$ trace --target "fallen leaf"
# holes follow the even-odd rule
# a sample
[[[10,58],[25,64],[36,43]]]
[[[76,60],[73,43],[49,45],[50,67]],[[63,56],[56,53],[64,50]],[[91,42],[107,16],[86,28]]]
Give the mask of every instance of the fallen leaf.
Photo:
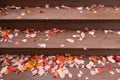
[[[57,70],[53,75],[54,79],[55,78],[59,77],[59,74]]]
[[[19,42],[15,42],[15,45],[19,45],[20,43]]]
[[[11,66],[8,68],[8,72],[10,73],[15,71],[15,67]]]
[[[112,68],[112,66],[108,65],[107,64],[106,69],[111,70]]]

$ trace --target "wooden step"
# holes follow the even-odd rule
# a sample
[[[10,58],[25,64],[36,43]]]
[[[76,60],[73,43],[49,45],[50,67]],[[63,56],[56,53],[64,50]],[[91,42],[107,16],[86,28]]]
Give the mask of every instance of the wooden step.
[[[40,80],[48,80],[48,78],[51,80],[69,80],[67,79],[72,80],[77,80],[82,79],[80,80],[86,80],[86,79],[85,78],[87,77],[88,79],[87,80],[89,80],[93,79],[94,77],[94,80],[102,80],[100,79],[105,80],[111,78],[111,80],[117,80],[119,79],[120,69],[120,64],[119,62],[111,63],[110,61],[106,61],[108,62],[104,65],[100,64],[97,63],[99,62],[95,62],[93,61],[93,64],[96,66],[94,67],[93,67],[90,69],[87,68],[86,65],[89,64],[90,60],[91,62],[92,60],[88,59],[90,58],[90,56],[86,56],[86,58],[84,59],[80,59],[78,60],[83,60],[84,62],[84,64],[79,64],[78,67],[80,68],[75,67],[77,66],[71,67],[70,68],[70,64],[66,64],[66,62],[64,66],[69,70],[69,71],[72,75],[72,78],[69,78],[68,75],[65,75],[65,78],[61,79],[63,78],[60,78],[60,75],[58,78],[54,78],[53,75],[53,73],[49,72],[48,73],[41,76],[38,75],[32,76],[32,71],[28,70],[28,71],[21,72],[17,74],[14,72],[10,73],[6,75],[4,75],[3,79],[5,80],[9,80],[13,79],[11,80],[17,80],[15,79],[19,80],[23,79],[24,80],[37,80],[35,79]],[[98,73],[94,75],[91,75],[93,74],[89,72],[92,70],[98,69],[98,68],[102,70],[101,73]],[[83,76],[79,77],[76,75],[80,72],[78,71],[82,71],[83,74],[80,74]],[[112,68],[110,69],[109,69],[105,66],[109,66]],[[84,66],[84,68],[81,67]]]
[[[120,35],[117,35],[113,33],[107,33],[107,34],[100,30],[101,31],[96,31],[95,36],[97,37],[94,37],[87,33],[85,33],[85,38],[81,41],[80,42],[79,38],[74,38],[71,36],[79,34],[75,31],[77,30],[67,30],[63,33],[58,33],[57,35],[53,35],[49,34],[49,37],[46,37],[46,34],[43,32],[37,33],[37,36],[34,38],[27,39],[27,42],[24,42],[21,40],[26,39],[26,34],[24,33],[19,33],[19,36],[15,37],[12,39],[10,40],[13,42],[4,42],[4,41],[0,43],[0,48],[2,53],[6,53],[10,51],[12,53],[32,53],[32,54],[37,52],[38,53],[43,53],[48,54],[53,53],[57,54],[57,52],[60,53],[72,53],[70,52],[71,50],[73,54],[81,54],[82,52],[89,55],[93,54],[104,55],[104,53],[109,54],[107,55],[114,53],[112,54],[119,55],[120,53],[118,52],[120,48]],[[67,39],[71,39],[74,40],[74,43],[68,42]],[[44,44],[47,46],[45,47],[40,47],[39,43],[40,44]],[[103,53],[100,53],[99,50],[103,50]],[[14,44],[17,42],[19,42],[19,44],[17,45]],[[91,51],[93,51],[89,53],[89,50]],[[49,39],[47,42],[46,39]],[[113,51],[113,52],[110,51],[114,50]],[[86,50],[87,48],[88,50]],[[75,53],[74,51],[75,49]],[[61,51],[62,50],[64,51]],[[95,50],[97,51],[94,51]]]
[[[58,33],[57,35],[53,35],[47,34],[50,36],[46,37],[46,35],[48,35],[43,32],[36,34],[37,36],[34,38],[27,39],[27,42],[25,43],[21,40],[26,39],[26,34],[18,33],[20,34],[16,37],[13,37],[13,39],[11,39],[12,43],[10,42],[4,42],[4,41],[0,43],[0,47],[3,48],[8,48],[6,47],[10,48],[8,47],[13,48],[39,48],[41,47],[37,45],[40,43],[44,43],[46,44],[46,48],[74,48],[72,49],[77,48],[95,48],[97,49],[102,48],[106,49],[109,48],[113,49],[116,48],[120,48],[120,35],[115,35],[117,34],[111,33],[105,34],[104,31],[96,31],[96,32],[95,36],[97,37],[94,37],[87,33],[84,34],[86,34],[85,38],[81,41],[80,42],[79,38],[74,38],[71,36],[76,35],[81,35],[79,34],[75,31],[74,30],[72,31],[66,31],[63,33]],[[74,43],[68,42],[67,39],[71,39],[74,40]],[[15,42],[19,42],[19,45],[15,45]],[[62,43],[64,46],[65,47],[61,47]],[[47,40],[48,38],[48,42]]]
[[[39,75],[33,76],[32,77],[32,73],[29,71],[25,71],[27,72],[17,74],[15,73],[11,73],[5,76],[4,79],[5,80],[17,80],[15,79],[19,80],[23,79],[21,80],[37,80],[35,79],[40,80],[49,80],[47,79],[52,80],[85,80],[86,77],[90,78],[86,80],[92,80],[90,79],[94,80],[92,79],[97,80],[109,80],[107,79],[114,80],[119,80],[119,73],[117,73],[115,69],[117,68],[112,68],[114,69],[110,70],[116,73],[112,75],[109,71],[111,71],[104,68],[101,69],[103,69],[103,73],[92,76],[89,72],[90,72],[88,69],[84,68],[78,68],[80,69],[73,68],[69,68],[70,72],[74,75],[73,76],[72,78],[68,78],[66,74],[66,77],[62,79],[60,78],[53,78],[53,74],[50,74],[50,73],[41,77]],[[78,78],[77,75],[79,70],[83,71],[84,75],[83,73],[82,77]],[[118,69],[120,69],[119,67]]]
[[[54,8],[48,8],[50,9],[42,8],[38,8],[40,9],[34,8],[30,8],[15,10],[14,9],[8,10],[2,13],[0,13],[0,19],[2,20],[6,19],[4,20],[8,19],[9,20],[15,19],[19,19],[18,18],[23,20],[25,19],[32,20],[30,19],[46,20],[55,20],[53,19],[58,20],[95,20],[93,19],[98,20],[107,20],[114,19],[112,20],[120,19],[120,10],[115,10],[115,9],[111,7],[107,7],[95,9],[97,10],[97,14],[96,11],[91,11],[84,9],[80,11],[79,9],[78,11],[76,7],[71,7],[71,9],[60,9],[58,10]],[[7,16],[6,14],[5,16],[6,12],[10,13]],[[26,12],[30,11],[29,12],[29,13]],[[81,12],[83,13],[80,13]]]

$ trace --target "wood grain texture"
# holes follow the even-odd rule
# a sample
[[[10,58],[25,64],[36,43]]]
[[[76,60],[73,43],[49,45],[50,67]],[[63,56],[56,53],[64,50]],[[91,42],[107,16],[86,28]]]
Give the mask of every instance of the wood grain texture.
[[[12,20],[10,19],[15,19],[19,16],[21,16],[20,14],[23,12],[25,12],[29,10],[30,12],[30,10],[35,11],[28,14],[24,14],[26,15],[22,16],[22,19],[44,19],[42,20],[46,19],[48,20],[50,19],[54,20],[54,19],[58,20],[56,19],[60,20],[58,19],[63,20],[67,20],[65,19],[70,20],[70,19],[75,20],[77,20],[75,19],[80,20],[85,20],[83,19],[87,20],[86,19],[90,20],[95,19],[101,20],[112,19],[120,19],[120,10],[117,11],[112,8],[113,7],[108,7],[97,9],[98,11],[98,13],[94,13],[91,11],[89,11],[85,9],[84,8],[82,13],[81,13],[74,7],[71,8],[73,9],[60,9],[58,10],[54,8],[48,8],[50,9],[42,8],[38,9],[34,8],[21,9],[17,10],[8,10],[10,14],[4,16],[4,14],[3,16],[1,12],[0,19],[8,19]],[[39,13],[39,11],[43,11],[45,13]],[[109,10],[106,10],[107,9]]]
[[[59,33],[56,35],[55,36],[51,35],[49,36],[54,37],[54,40],[50,40],[46,41],[44,40],[48,38],[44,36],[46,35],[44,34],[46,33],[42,32],[38,34],[37,33],[36,39],[37,37],[37,41],[34,41],[34,38],[28,39],[29,40],[25,43],[21,41],[24,39],[25,39],[25,34],[20,33],[18,37],[15,37],[11,40],[13,41],[12,43],[8,42],[1,42],[0,45],[1,53],[15,53],[28,54],[26,53],[32,54],[36,53],[43,54],[41,53],[48,54],[58,54],[63,53],[63,54],[67,53],[78,54],[78,55],[82,53],[85,54],[90,55],[94,54],[99,55],[108,55],[106,54],[110,55],[111,54],[120,55],[119,51],[120,47],[120,36],[118,35],[117,35],[110,33],[106,34],[102,31],[96,31],[96,36],[95,38],[92,36],[86,33],[86,37],[82,40],[84,41],[79,41],[78,38],[72,38],[72,35],[76,34],[76,30],[70,30],[63,33]],[[66,41],[67,38],[71,38],[74,39],[75,43],[70,43]],[[44,43],[46,44],[46,48],[41,48],[40,46],[36,45],[40,43]],[[19,45],[15,45],[15,42],[19,42],[20,43]],[[62,44],[66,45],[63,47],[59,46]],[[85,48],[89,49],[85,51],[84,48]]]
[[[53,74],[48,74],[41,77],[38,75],[37,75],[33,77],[31,72],[27,71],[28,72],[18,74],[14,73],[9,74],[4,77],[4,80],[17,80],[15,79],[19,80],[23,79],[21,80],[37,80],[35,79],[40,80],[49,80],[47,79],[52,80],[85,80],[85,77],[89,77],[89,79],[87,80],[110,80],[108,79],[113,80],[117,80],[118,79],[120,74],[115,71],[115,68],[114,68],[111,70],[115,72],[115,74],[113,75],[108,72],[110,71],[104,68],[103,69],[103,73],[95,75],[96,76],[93,76],[90,74],[88,69],[84,68],[83,69],[79,68],[80,69],[72,68],[68,68],[73,75],[73,78],[68,78],[66,74],[66,77],[62,79],[60,78],[53,78]],[[77,74],[79,70],[83,71],[83,73],[84,73],[82,77],[80,78],[77,77]]]

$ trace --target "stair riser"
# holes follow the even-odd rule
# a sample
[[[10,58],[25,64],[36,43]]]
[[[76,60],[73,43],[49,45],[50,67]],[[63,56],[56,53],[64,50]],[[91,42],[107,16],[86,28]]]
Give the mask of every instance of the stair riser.
[[[94,4],[102,4],[108,6],[112,6],[117,5],[115,6],[120,6],[119,1],[120,0],[1,0],[0,2],[1,6],[11,5],[15,4],[13,5],[20,6],[33,6],[31,7],[36,6],[44,6],[46,4],[50,4],[50,6],[59,6],[65,4],[63,5],[72,6],[90,6]]]
[[[63,54],[64,56],[64,54],[79,55],[96,55],[100,56],[113,55],[120,55],[120,49],[90,49],[86,50],[82,49],[70,49],[66,48],[68,49],[62,48],[0,48],[0,54],[5,54],[5,53],[9,54],[13,54],[22,55],[20,54],[28,55],[26,54],[35,55],[39,54],[48,55],[54,55]]]
[[[66,29],[75,30],[79,29],[83,29],[87,27],[90,29],[96,29],[94,30],[104,29],[102,30],[109,29],[116,30],[120,30],[120,20],[0,20],[0,26],[4,28],[17,28],[19,29],[24,28],[28,28],[43,29],[48,29],[55,28]]]

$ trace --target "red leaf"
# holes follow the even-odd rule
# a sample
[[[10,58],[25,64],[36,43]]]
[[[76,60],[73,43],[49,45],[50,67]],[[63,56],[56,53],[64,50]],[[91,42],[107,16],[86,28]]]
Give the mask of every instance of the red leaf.
[[[98,73],[102,73],[104,71],[100,68],[97,69]]]
[[[12,66],[8,68],[8,72],[11,73],[9,72],[14,72],[15,68]]]
[[[120,62],[120,56],[116,56],[115,58],[116,62]]]
[[[6,58],[4,61],[4,62],[6,65],[10,65],[10,64]]]
[[[109,70],[113,69],[112,68],[112,66],[108,65],[105,67]]]
[[[84,32],[88,32],[90,30],[88,28],[84,28],[83,30]]]
[[[44,61],[44,64],[47,65],[48,65],[48,60]]]

